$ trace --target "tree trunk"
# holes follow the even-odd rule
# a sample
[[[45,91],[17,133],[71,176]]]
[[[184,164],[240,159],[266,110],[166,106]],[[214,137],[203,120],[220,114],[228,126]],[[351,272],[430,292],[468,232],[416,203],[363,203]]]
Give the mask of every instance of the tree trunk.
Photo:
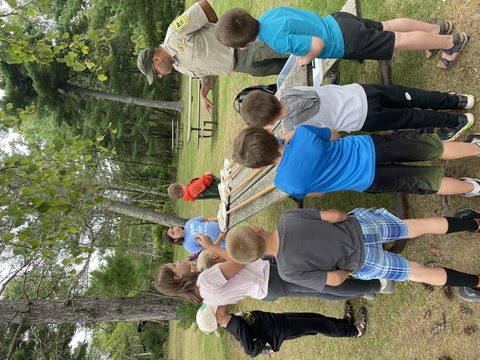
[[[183,112],[183,99],[176,102],[163,101],[146,99],[114,94],[99,91],[81,87],[75,85],[63,83],[58,87],[68,92],[73,92],[104,99],[130,104],[161,109],[175,110],[181,113]]]
[[[0,301],[0,324],[22,324],[26,325],[45,324],[86,323],[109,322],[144,321],[155,321],[174,320],[176,307],[182,304],[182,300],[174,298],[161,298],[154,296],[141,296],[137,297],[105,298],[69,300],[31,300]]]
[[[179,217],[173,214],[165,213],[161,213],[154,210],[155,209],[144,208],[128,204],[119,202],[109,202],[107,205],[107,210],[123,215],[143,220],[170,227],[173,226],[184,226],[187,220],[187,219]]]

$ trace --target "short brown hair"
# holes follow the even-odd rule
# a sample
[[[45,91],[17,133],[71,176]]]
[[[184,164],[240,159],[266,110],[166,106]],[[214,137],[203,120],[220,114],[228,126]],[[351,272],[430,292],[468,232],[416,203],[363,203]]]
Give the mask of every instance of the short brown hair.
[[[182,198],[184,193],[183,186],[183,185],[178,183],[174,183],[169,186],[167,191],[170,198],[173,199],[180,199]]]
[[[212,257],[213,253],[207,250],[203,250],[200,254],[197,259],[197,269],[198,271],[202,271],[207,269],[211,267],[217,263]]]
[[[218,41],[222,44],[229,47],[238,48],[245,46],[256,38],[259,32],[260,25],[257,19],[253,18],[248,12],[240,8],[235,8],[227,11],[221,16],[215,27],[214,34]]]
[[[262,257],[265,252],[266,245],[265,240],[262,235],[252,230],[250,226],[241,226],[243,227],[238,227],[231,230],[227,233],[226,242],[226,248],[229,255],[233,261],[242,264],[252,263]]]
[[[245,123],[250,126],[264,127],[272,123],[280,116],[282,108],[279,100],[274,95],[258,90],[254,90],[247,94],[247,95],[243,100],[241,106],[241,116]]]
[[[233,149],[233,158],[237,163],[250,168],[257,168],[274,164],[276,159],[280,158],[279,144],[275,136],[270,133],[265,129],[257,127],[247,127],[240,132],[234,140]]]

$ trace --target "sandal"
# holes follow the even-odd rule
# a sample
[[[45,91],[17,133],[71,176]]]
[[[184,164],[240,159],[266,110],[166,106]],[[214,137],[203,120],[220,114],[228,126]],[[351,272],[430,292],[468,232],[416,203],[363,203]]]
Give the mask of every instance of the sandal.
[[[366,328],[367,312],[367,310],[363,307],[361,307],[357,313],[357,317],[353,325],[357,327],[359,333],[356,337],[358,338],[363,336],[365,332]]]
[[[445,70],[450,68],[454,65],[457,60],[459,56],[459,54],[463,49],[467,43],[469,39],[469,35],[467,33],[463,32],[464,33],[461,33],[464,37],[463,43],[460,39],[461,39],[460,34],[455,33],[452,35],[453,37],[454,46],[452,48],[448,49],[444,49],[443,52],[448,55],[453,55],[451,54],[457,53],[457,55],[453,60],[449,60],[445,59],[442,55],[438,60],[446,66]]]
[[[442,19],[438,19],[438,24],[440,28],[439,35],[450,35],[452,32],[454,28],[454,23],[451,21],[444,22],[444,20]],[[429,49],[426,51],[430,52],[430,56],[427,56],[427,58],[431,58],[438,50],[439,49]],[[446,27],[447,23],[448,25],[448,30]]]
[[[351,303],[348,301],[346,301],[344,305],[344,319],[346,319],[351,326],[353,323],[353,309]]]

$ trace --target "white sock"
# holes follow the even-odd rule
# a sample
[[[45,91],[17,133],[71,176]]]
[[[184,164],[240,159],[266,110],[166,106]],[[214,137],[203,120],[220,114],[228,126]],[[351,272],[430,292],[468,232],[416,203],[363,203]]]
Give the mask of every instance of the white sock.
[[[479,185],[477,181],[463,180],[465,181],[472,184],[474,186],[473,190],[465,194],[479,194],[480,192],[480,183]]]
[[[380,291],[384,290],[387,284],[387,280],[385,279],[379,279],[381,286]]]

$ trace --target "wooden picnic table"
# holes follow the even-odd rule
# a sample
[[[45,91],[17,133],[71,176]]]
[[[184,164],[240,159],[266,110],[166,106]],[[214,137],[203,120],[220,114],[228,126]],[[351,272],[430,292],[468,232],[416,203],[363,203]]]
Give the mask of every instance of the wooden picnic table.
[[[193,126],[191,116],[192,118],[192,112],[191,108],[192,102],[192,79],[190,76],[189,81],[189,92],[188,125],[187,144],[189,144],[191,139],[192,132],[196,132],[197,137],[196,148],[199,149],[200,139],[203,138],[207,138],[212,137],[217,125],[217,122],[212,120],[205,120],[204,115],[204,110],[201,104],[200,96],[201,86],[201,79],[195,79],[198,80],[197,119],[197,126]],[[211,124],[211,128],[206,128],[205,125]]]

